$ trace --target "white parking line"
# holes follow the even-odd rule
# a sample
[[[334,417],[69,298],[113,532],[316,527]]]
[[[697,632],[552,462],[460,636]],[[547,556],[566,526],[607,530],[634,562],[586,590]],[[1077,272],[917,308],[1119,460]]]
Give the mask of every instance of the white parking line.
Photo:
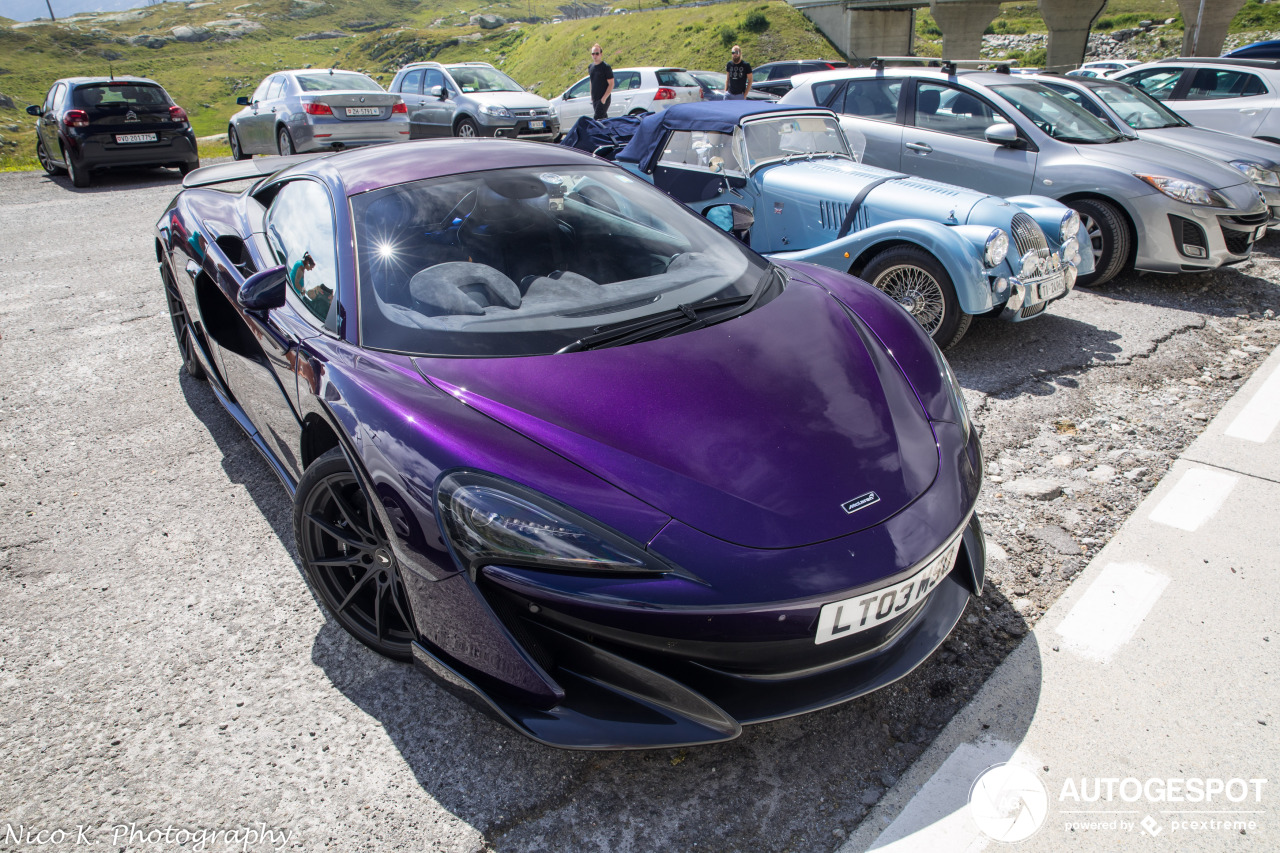
[[[1107,663],[1116,651],[1131,639],[1169,582],[1169,577],[1141,563],[1114,563],[1106,565],[1056,629],[1063,639],[1065,647],[1086,658]]]
[[[1149,515],[1151,521],[1188,531],[1195,531],[1215,514],[1229,495],[1238,480],[1236,476],[1217,471],[1200,468],[1193,468],[1186,471],[1180,479]]]
[[[1276,368],[1273,372],[1229,425],[1225,433],[1227,437],[1238,438],[1258,443],[1265,443],[1280,421],[1280,368]]]

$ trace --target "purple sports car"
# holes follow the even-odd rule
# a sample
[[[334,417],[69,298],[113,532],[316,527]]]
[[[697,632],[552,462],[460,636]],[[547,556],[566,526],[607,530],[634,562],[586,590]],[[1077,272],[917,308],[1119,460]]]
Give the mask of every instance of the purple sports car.
[[[439,140],[315,156],[264,159],[197,169],[158,221],[155,250],[185,370],[205,379],[293,496],[296,544],[307,579],[335,622],[378,653],[421,664],[443,684],[538,741],[559,747],[605,749],[662,747],[732,740],[744,726],[828,707],[885,686],[911,671],[942,643],[984,581],[984,539],[974,509],[981,482],[981,453],[956,380],[938,350],[909,314],[871,286],[822,266],[770,261],[623,169],[567,148],[510,141]],[[216,185],[256,179],[238,194]]]

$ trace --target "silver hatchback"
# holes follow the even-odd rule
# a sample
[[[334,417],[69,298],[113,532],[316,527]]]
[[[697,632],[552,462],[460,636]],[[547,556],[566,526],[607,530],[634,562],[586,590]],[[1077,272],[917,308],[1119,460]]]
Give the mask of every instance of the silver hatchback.
[[[1089,236],[1095,259],[1095,272],[1079,278],[1079,285],[1101,285],[1125,268],[1168,273],[1203,271],[1246,260],[1271,217],[1259,189],[1241,172],[1217,160],[1117,131],[1036,79],[1003,73],[958,71],[948,63],[941,70],[902,66],[803,74],[781,102],[830,106],[867,137],[866,163],[969,187],[1013,199],[1030,192],[1049,196],[1078,211]]]
[[[288,154],[359,147],[372,144],[402,141],[409,139],[408,113],[402,98],[386,92],[374,79],[358,72],[333,69],[280,71],[269,76],[261,82],[251,97],[239,97],[237,103],[245,108],[232,115],[228,128],[228,140],[235,160],[245,159],[255,154]]]

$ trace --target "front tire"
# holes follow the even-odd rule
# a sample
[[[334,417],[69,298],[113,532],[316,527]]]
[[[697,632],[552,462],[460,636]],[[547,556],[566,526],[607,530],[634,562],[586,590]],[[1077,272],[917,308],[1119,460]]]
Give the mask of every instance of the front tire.
[[[911,314],[941,349],[955,346],[968,330],[973,317],[961,310],[951,278],[939,261],[926,251],[915,246],[902,246],[886,250],[873,258],[863,269],[860,276],[895,300]]]
[[[296,153],[291,136],[287,128],[281,127],[278,132],[277,138],[279,155],[283,156],[289,156]]]
[[[416,636],[406,592],[389,540],[340,447],[332,449],[312,463],[300,479],[294,502],[294,524],[296,543],[309,583],[332,617],[351,635],[380,654],[403,662],[412,659],[411,645]]]
[[[86,168],[76,165],[71,157],[64,148],[62,151],[64,161],[66,164],[67,172],[74,186],[78,188],[85,188],[90,186],[90,177],[89,172]]]
[[[182,359],[184,369],[194,379],[204,381],[207,376],[196,355],[195,348],[194,333],[184,304],[169,274],[165,270],[162,275],[174,333]]]
[[[36,150],[37,158],[41,166],[49,176],[55,176],[63,174],[65,170],[55,165],[52,160],[43,141],[38,139]]]
[[[456,124],[454,130],[454,136],[462,138],[475,138],[479,136],[478,126],[471,118],[463,117]]]
[[[1101,285],[1112,279],[1123,269],[1129,258],[1132,242],[1127,222],[1116,206],[1110,202],[1097,199],[1082,199],[1068,203],[1070,207],[1077,211],[1081,219],[1081,228],[1088,236],[1094,259],[1094,272],[1078,278],[1077,285],[1088,287]]]
[[[228,126],[228,142],[234,160],[239,161],[249,159],[253,156],[243,150],[238,134],[234,126]]]

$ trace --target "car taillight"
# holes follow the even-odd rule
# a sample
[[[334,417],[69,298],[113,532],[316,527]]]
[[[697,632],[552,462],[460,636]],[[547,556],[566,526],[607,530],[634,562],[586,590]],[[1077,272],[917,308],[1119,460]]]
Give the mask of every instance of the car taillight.
[[[408,114],[407,106],[404,102],[398,102],[392,106],[391,114]]]
[[[329,105],[322,103],[309,102],[304,104],[304,109],[307,114],[314,115],[332,115],[332,111]]]
[[[169,116],[171,121],[187,123],[189,120],[188,115],[182,107],[175,105],[169,106]]]
[[[670,100],[676,98],[676,93],[672,88],[660,87],[654,96],[654,101],[663,100]]]
[[[65,111],[63,118],[63,123],[69,127],[89,127],[90,121],[87,112],[77,109]]]

